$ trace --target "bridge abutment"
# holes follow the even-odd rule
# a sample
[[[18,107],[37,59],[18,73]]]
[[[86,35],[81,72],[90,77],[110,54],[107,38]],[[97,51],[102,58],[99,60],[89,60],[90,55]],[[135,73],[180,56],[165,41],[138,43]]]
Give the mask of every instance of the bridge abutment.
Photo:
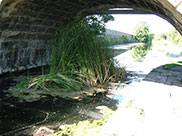
[[[87,15],[93,14],[99,12],[113,8],[132,8],[149,12],[156,14],[162,17],[167,20],[176,27],[176,29],[182,34],[182,16],[180,12],[178,12],[176,8],[166,0],[151,0],[147,1],[143,0],[53,0],[2,0],[0,7],[0,74],[10,71],[19,70],[40,66],[49,63],[51,58],[50,57],[52,47],[51,42],[52,36],[62,23],[66,24],[80,19]]]

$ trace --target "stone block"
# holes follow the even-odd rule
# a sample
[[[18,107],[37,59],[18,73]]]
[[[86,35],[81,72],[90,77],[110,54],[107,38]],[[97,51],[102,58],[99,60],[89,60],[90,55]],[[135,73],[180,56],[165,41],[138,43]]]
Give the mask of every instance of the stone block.
[[[18,24],[17,26],[16,24],[12,30],[15,31],[28,32],[30,32],[31,26],[24,24],[26,25],[22,24]]]
[[[37,32],[41,33],[46,31],[46,27],[34,26],[32,26],[30,30],[30,32]]]
[[[0,50],[0,61],[4,59],[4,54],[2,50]]]
[[[0,26],[0,31],[4,31],[9,28],[9,22],[5,22],[7,23],[1,23]]]
[[[17,45],[19,42],[15,41],[8,41],[6,42],[2,42],[1,45],[1,50],[11,50],[15,49]]]

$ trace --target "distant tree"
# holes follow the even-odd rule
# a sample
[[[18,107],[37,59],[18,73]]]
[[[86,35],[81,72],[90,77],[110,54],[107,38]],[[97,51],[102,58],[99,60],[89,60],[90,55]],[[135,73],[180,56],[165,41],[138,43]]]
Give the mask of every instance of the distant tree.
[[[178,37],[178,35],[180,35],[176,29],[172,29],[170,33],[169,34],[169,40],[171,41],[175,41],[176,37]]]
[[[134,35],[135,33],[136,38],[139,42],[148,43],[150,34],[149,27],[147,23],[145,22],[139,22],[141,23],[137,24],[134,30]]]
[[[136,38],[139,42],[146,43],[145,45],[141,45],[137,46],[134,48],[132,48],[132,57],[137,61],[142,61],[144,57],[149,51],[152,45],[152,40],[154,36],[154,35],[150,33],[148,24],[145,22],[139,22],[141,23],[137,24],[134,30],[134,33]]]
[[[172,43],[181,47],[182,47],[182,37],[179,32],[175,29],[172,29],[170,33],[168,35],[168,40],[172,42]]]
[[[164,40],[167,40],[167,35],[165,34],[163,34],[162,37]]]

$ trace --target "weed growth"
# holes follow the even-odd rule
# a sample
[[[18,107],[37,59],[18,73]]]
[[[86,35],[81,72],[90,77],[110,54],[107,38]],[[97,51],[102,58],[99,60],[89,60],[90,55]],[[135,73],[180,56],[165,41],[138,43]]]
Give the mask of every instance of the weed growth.
[[[24,88],[28,87],[29,83],[29,81],[23,81],[19,83],[15,86],[18,88]]]
[[[104,118],[99,120],[95,120],[91,122],[92,121],[81,121],[77,123],[70,125],[64,125],[60,127],[61,130],[53,136],[95,136],[99,134],[103,126],[107,121],[110,115],[112,115],[113,111],[107,108],[104,114]]]
[[[55,35],[53,45],[53,51],[52,62],[49,74],[39,76],[33,79],[28,88],[32,88],[39,89],[39,88],[44,89],[48,91],[52,88],[59,88],[62,90],[71,90],[78,91],[84,86],[95,86],[98,84],[102,84],[115,78],[119,75],[114,65],[114,61],[111,56],[113,56],[111,52],[108,48],[109,44],[101,38],[97,37],[90,25],[86,23],[79,22],[78,24],[63,26]]]
[[[166,70],[167,70],[171,68],[177,67],[178,66],[182,66],[182,62],[180,61],[176,63],[167,64],[161,67]]]

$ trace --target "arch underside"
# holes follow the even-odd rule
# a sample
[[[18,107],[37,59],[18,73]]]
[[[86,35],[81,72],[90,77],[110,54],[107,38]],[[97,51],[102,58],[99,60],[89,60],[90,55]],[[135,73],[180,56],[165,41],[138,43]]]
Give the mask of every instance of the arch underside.
[[[112,8],[131,8],[145,11],[153,13],[160,16],[165,19],[169,21],[171,24],[175,26],[177,30],[181,32],[181,27],[182,23],[181,19],[182,15],[178,11],[177,9],[182,5],[180,2],[176,3],[175,4],[176,0],[171,0],[137,0],[53,0],[55,1],[49,0],[2,0],[0,7],[1,15],[0,13],[1,20],[6,20],[6,22],[11,20],[4,19],[7,18],[11,18],[15,16],[26,16],[28,20],[28,18],[38,18],[42,19],[46,21],[50,20],[58,23],[63,22],[68,22],[79,19],[87,15],[97,13],[100,11],[106,10]],[[174,1],[174,4],[168,3],[172,1]]]
[[[111,8],[131,8],[148,12],[158,15],[167,20],[182,34],[182,17],[181,13],[177,11],[180,3],[176,6],[171,4],[166,0],[101,0],[2,0],[0,7],[0,73],[14,70],[23,69],[38,66],[44,64],[42,63],[48,64],[50,60],[51,38],[54,33],[62,23],[68,23],[73,22],[79,20],[85,16],[96,13],[98,13]]]

